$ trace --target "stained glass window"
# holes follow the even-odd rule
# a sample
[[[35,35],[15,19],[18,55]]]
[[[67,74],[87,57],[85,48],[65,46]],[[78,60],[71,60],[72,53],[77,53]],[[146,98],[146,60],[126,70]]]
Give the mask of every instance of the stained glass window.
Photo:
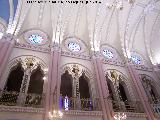
[[[140,57],[135,55],[133,55],[132,54],[131,59],[135,64],[141,64],[141,60],[142,61]]]
[[[113,58],[113,54],[110,50],[106,49],[104,49],[103,52],[102,52],[105,57],[109,59]]]
[[[37,34],[34,34],[29,36],[29,41],[34,44],[38,44],[42,43],[43,39],[42,36],[41,36]]]
[[[71,51],[76,52],[80,51],[81,49],[80,45],[74,42],[70,42],[68,45],[68,47]]]

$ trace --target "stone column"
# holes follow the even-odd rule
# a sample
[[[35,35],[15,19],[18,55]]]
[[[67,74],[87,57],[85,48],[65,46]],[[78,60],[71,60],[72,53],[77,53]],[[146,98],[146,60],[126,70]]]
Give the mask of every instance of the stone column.
[[[111,111],[109,105],[109,101],[107,100],[108,94],[107,86],[105,86],[105,78],[102,66],[101,61],[99,57],[99,55],[96,55],[96,54],[92,56],[92,60],[96,74],[96,78],[98,86],[98,88],[100,96],[100,100],[102,108],[104,120],[112,120],[113,118],[111,115]]]
[[[53,105],[54,97],[56,97],[56,101],[54,102],[56,102],[54,108],[55,106],[57,110],[58,108],[59,98],[60,94],[60,90],[59,71],[60,62],[61,50],[58,44],[54,44],[52,48],[51,49],[51,54],[49,67],[48,74],[48,82],[47,87],[48,85],[47,89],[45,103],[45,113],[44,120],[48,120],[49,111],[52,111],[53,109]],[[57,96],[56,94],[57,92]]]
[[[14,36],[10,34],[8,34],[4,36],[3,37],[0,41],[0,80],[2,76],[2,74],[3,72],[9,59],[9,58],[14,46],[15,40]]]
[[[148,99],[144,89],[142,83],[138,74],[136,70],[133,65],[128,64],[127,67],[130,74],[132,78],[132,80],[133,82],[139,97],[142,104],[147,115],[148,119],[149,120],[157,120],[154,116],[153,111],[152,113],[152,109],[148,101]]]
[[[19,95],[18,100],[18,104],[23,106],[25,103],[27,95],[29,85],[31,73],[31,68],[29,67],[28,66],[25,70],[24,76],[22,82]]]

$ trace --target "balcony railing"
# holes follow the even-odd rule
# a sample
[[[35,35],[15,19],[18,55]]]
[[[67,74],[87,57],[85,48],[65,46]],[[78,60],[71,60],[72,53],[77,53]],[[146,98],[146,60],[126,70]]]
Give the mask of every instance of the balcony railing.
[[[44,102],[44,98],[45,98],[44,94],[24,94],[13,91],[0,91],[0,105],[13,106],[17,106],[30,107],[34,107],[39,108],[43,107]]]
[[[90,99],[86,99],[72,98],[60,97],[60,105],[62,109],[67,110],[80,110],[84,111],[82,110],[87,111],[99,111],[101,110],[99,98]]]
[[[110,99],[111,104],[113,108],[114,112],[131,112],[140,113],[144,113],[144,109],[143,109],[141,104],[140,101],[124,101],[126,102],[120,101],[111,101]]]
[[[152,100],[150,99],[149,101],[153,110],[153,111],[155,115],[155,116],[160,117],[160,97],[159,99],[157,98],[156,100]]]

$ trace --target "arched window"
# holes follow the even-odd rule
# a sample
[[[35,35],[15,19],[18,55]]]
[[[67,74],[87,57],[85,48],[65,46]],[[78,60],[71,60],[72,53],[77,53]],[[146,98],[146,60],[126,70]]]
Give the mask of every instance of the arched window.
[[[81,99],[86,98],[90,98],[89,88],[88,81],[87,83],[88,79],[87,76],[83,73],[81,77],[79,79],[79,87],[80,97]]]
[[[21,84],[23,79],[24,73],[21,63],[19,63],[11,69],[9,76],[7,80],[7,84],[6,85],[5,90],[9,91],[13,91],[20,92]]]
[[[44,80],[43,81],[44,74],[40,66],[39,66],[34,70],[33,71],[31,75],[29,84],[28,93],[31,93],[42,94],[43,90],[43,86]]]
[[[62,73],[61,80],[61,86],[60,91],[61,95],[65,97],[65,96],[72,97],[72,83],[73,79],[71,75],[70,75],[68,71],[64,71],[66,72],[63,74]]]

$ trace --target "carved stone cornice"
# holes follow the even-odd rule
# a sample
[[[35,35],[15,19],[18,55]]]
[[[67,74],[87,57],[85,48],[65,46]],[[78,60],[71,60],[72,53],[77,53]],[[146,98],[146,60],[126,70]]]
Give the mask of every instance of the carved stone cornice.
[[[125,67],[125,61],[116,60],[102,59],[102,60],[104,64],[108,64],[116,66]]]
[[[7,112],[20,112],[33,113],[41,113],[41,114],[45,112],[44,108],[38,108],[26,107],[12,106],[6,106],[0,105],[0,111]]]
[[[56,51],[61,52],[61,46],[57,43],[56,43],[51,46],[51,51]]]
[[[24,44],[16,42],[15,45],[15,47],[25,49],[36,51],[48,53],[50,52],[50,48],[49,47],[45,47],[44,49],[44,47],[32,45],[28,44]]]
[[[68,111],[64,111],[62,112],[66,115],[74,115],[87,116],[102,116],[102,114],[103,116],[102,111],[86,111],[74,110],[70,110]]]
[[[72,52],[66,51],[61,51],[61,55],[63,56],[76,58],[86,60],[91,60],[91,57],[89,55],[81,54],[77,54]]]
[[[144,113],[139,113],[127,112],[123,112],[125,113],[127,117],[132,117],[136,118],[134,117],[142,118],[146,118],[148,116]],[[119,112],[114,112],[117,113]]]
[[[10,34],[5,34],[5,36],[4,34],[2,38],[4,42],[5,41],[10,43],[13,44],[15,43],[15,39],[16,39],[14,35]]]

